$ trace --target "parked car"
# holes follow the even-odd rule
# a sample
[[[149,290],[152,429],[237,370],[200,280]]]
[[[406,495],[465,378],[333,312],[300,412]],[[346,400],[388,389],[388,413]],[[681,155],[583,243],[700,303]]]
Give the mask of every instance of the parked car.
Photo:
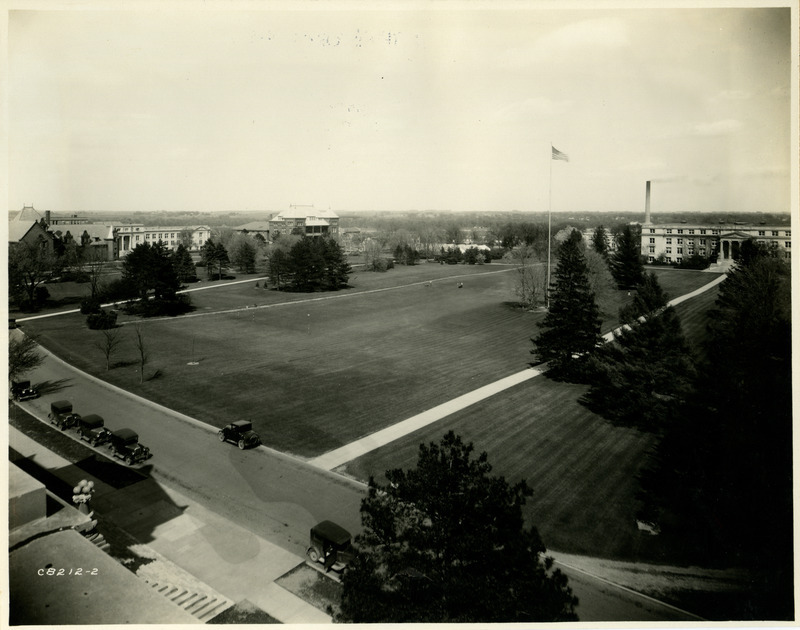
[[[259,435],[252,429],[252,422],[248,421],[240,420],[227,425],[218,431],[218,437],[221,442],[230,441],[238,444],[239,448],[243,450],[248,447],[253,447],[258,446],[261,442]]]
[[[101,416],[94,414],[90,414],[80,418],[77,423],[77,430],[80,438],[89,442],[93,447],[110,441],[111,431],[104,426],[104,420]]]
[[[23,401],[38,398],[39,394],[37,390],[31,387],[30,381],[27,380],[23,381],[12,381],[11,392],[14,400]]]
[[[51,424],[55,424],[59,429],[64,430],[67,428],[75,426],[80,418],[78,414],[73,413],[73,407],[71,402],[66,400],[52,402],[50,406],[51,411],[48,415]]]
[[[351,534],[333,521],[325,520],[310,529],[310,545],[307,551],[308,558],[313,562],[322,563],[326,571],[331,570],[341,573],[352,560],[354,556],[351,543]]]
[[[109,443],[113,456],[117,457],[124,460],[126,464],[131,465],[143,461],[152,457],[152,453],[149,448],[139,443],[137,433],[130,429],[124,428],[111,432],[109,439]]]

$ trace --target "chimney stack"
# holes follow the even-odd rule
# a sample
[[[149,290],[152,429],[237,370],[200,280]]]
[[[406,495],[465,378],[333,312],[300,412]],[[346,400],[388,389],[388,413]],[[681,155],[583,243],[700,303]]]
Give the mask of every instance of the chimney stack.
[[[51,222],[51,214],[50,210],[46,210],[45,213],[45,221],[47,224],[49,226]]]
[[[644,224],[651,224],[650,201],[650,192],[651,182],[648,180],[646,183],[646,196],[645,215],[645,219]]]

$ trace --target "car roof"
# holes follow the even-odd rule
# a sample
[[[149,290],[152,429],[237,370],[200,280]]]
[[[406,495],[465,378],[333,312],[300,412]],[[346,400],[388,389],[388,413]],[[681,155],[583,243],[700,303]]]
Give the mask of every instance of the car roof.
[[[138,434],[131,429],[124,428],[112,432],[112,435],[117,438],[125,440],[138,439]]]
[[[51,403],[51,408],[61,410],[72,410],[72,403],[67,400],[60,400]]]
[[[232,423],[231,424],[236,427],[239,428],[243,428],[250,429],[252,426],[252,421],[240,420]]]
[[[343,544],[347,542],[351,539],[351,534],[346,530],[332,521],[327,520],[319,523],[311,529],[312,534],[313,534],[337,544]]]
[[[80,422],[84,425],[94,427],[100,427],[104,426],[104,419],[100,416],[96,414],[90,414],[81,417]]]

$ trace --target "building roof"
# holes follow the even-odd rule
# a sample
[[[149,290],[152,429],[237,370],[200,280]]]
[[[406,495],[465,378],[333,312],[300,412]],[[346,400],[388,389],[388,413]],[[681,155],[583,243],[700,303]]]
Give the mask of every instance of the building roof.
[[[251,231],[270,231],[269,221],[254,221],[236,227],[235,229],[240,231],[244,230]]]
[[[56,225],[50,230],[55,234],[60,232],[62,236],[69,232],[76,241],[79,241],[85,230],[93,240],[114,240],[114,227],[100,223],[88,223],[86,224],[64,225]]]
[[[339,219],[338,215],[329,210],[317,209],[313,208],[313,206],[304,206],[300,207],[293,207],[288,210],[282,212],[275,216],[271,221],[279,221],[291,219],[323,218],[330,219]]]
[[[9,218],[9,222],[21,222],[26,223],[35,221],[37,222],[44,218],[42,214],[37,211],[31,206],[24,206],[22,210],[10,214]]]
[[[9,235],[8,242],[20,242],[27,234],[30,231],[38,226],[38,222],[36,221],[25,222],[15,221],[11,221],[9,224]]]

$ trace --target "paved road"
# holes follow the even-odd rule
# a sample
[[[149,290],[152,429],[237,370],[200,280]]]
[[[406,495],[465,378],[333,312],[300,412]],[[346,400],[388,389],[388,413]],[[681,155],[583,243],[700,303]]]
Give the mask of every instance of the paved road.
[[[143,443],[151,447],[155,456],[145,464],[144,470],[158,483],[174,488],[201,504],[282,548],[302,557],[306,547],[309,528],[322,519],[332,519],[356,534],[361,530],[359,508],[365,487],[361,484],[264,447],[242,452],[235,445],[218,442],[215,429],[128,394],[80,372],[58,359],[48,355],[43,365],[30,374],[30,379],[43,393],[41,398],[24,404],[34,415],[45,418],[52,400],[69,399],[79,414],[99,413],[111,429],[127,427],[137,430]],[[692,616],[570,568],[562,567],[581,602],[578,611],[582,621],[662,621],[697,620]]]

